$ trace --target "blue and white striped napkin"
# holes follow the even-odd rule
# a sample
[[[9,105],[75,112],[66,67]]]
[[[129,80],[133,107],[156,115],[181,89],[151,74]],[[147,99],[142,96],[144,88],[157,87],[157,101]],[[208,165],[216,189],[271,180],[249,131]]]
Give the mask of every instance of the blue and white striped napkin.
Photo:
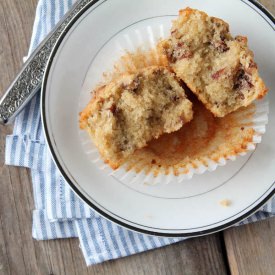
[[[17,117],[12,135],[7,136],[6,141],[6,164],[11,165],[27,167],[31,169],[35,206],[33,213],[33,237],[38,240],[44,240],[60,238],[78,237],[87,265],[95,264],[108,260],[126,256],[177,242],[184,238],[163,238],[150,236],[133,232],[117,225],[107,220],[99,215],[79,199],[71,190],[60,174],[52,160],[43,135],[39,108],[41,95],[37,94],[20,115]],[[74,1],[70,0],[40,0],[38,4],[29,54],[31,53],[40,42],[54,26],[64,14],[72,5]],[[240,224],[252,222],[270,217],[275,215],[275,197],[270,202],[263,207],[260,211]]]

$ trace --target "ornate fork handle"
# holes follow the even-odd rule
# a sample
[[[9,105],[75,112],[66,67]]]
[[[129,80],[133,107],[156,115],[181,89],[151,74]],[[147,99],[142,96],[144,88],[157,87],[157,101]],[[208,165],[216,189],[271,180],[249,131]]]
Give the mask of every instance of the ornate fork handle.
[[[96,0],[82,0],[75,3],[71,10],[67,13],[63,19],[43,41],[40,45],[27,60],[22,69],[6,92],[0,101],[0,123],[7,124],[13,121],[16,116],[30,100],[40,88],[46,66],[53,48],[58,39],[66,27],[77,14],[90,4],[97,2]]]

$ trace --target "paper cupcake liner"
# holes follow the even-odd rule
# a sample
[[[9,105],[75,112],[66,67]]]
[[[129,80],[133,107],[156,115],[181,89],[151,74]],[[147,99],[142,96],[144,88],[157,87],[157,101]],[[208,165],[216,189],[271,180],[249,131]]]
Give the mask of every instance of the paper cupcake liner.
[[[139,70],[147,67],[154,66],[159,66],[168,67],[168,63],[166,58],[157,47],[148,49],[137,48],[135,52],[131,52],[125,51],[125,54],[113,65],[113,70],[109,72],[105,72],[103,75],[103,81],[98,85],[101,86],[114,80],[122,75],[126,73],[134,74]]]
[[[136,151],[121,167],[116,170],[112,170],[101,158],[97,149],[88,135],[83,131],[80,132],[80,139],[85,151],[88,156],[90,161],[105,173],[126,184],[134,183],[147,184],[151,185],[160,183],[179,182],[192,178],[194,174],[202,174],[207,171],[212,171],[216,170],[218,166],[222,166],[226,164],[228,160],[235,160],[238,156],[242,156],[255,149],[256,145],[261,142],[261,137],[265,131],[268,120],[268,99],[258,100],[246,108],[242,108],[222,118],[216,118],[194,97],[193,101],[194,109],[194,117],[192,121],[182,127],[179,131],[169,134],[165,134],[158,139],[149,143],[147,147]],[[103,81],[100,85],[107,83],[115,79],[125,73],[134,73],[142,68],[150,66],[167,66],[167,61],[156,47],[147,51],[141,48],[137,49],[134,53],[126,52],[114,66],[110,72],[103,74]]]
[[[119,170],[113,171],[112,175],[121,181],[131,183],[137,182],[147,184],[168,183],[172,181],[181,182],[184,180],[192,178],[194,174],[202,174],[207,171],[212,171],[216,170],[218,166],[224,166],[228,160],[235,160],[238,156],[242,156],[255,149],[257,144],[261,142],[262,135],[265,131],[265,126],[268,121],[268,104],[267,100],[262,100],[256,102],[248,107],[239,110],[222,118],[215,118],[198,103],[195,112],[194,119],[177,132],[165,135],[156,140],[151,142],[147,147],[137,151]],[[195,128],[196,125],[207,128],[204,133],[200,133],[201,128]],[[189,140],[185,141],[180,138],[184,138],[190,134]],[[202,124],[203,119],[206,119],[207,127]],[[198,112],[203,116],[202,121],[198,116]]]

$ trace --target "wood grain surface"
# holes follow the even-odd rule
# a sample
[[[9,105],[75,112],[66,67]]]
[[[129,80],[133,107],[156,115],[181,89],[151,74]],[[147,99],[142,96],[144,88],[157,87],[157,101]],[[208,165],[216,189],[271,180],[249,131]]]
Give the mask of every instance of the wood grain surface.
[[[24,168],[9,167],[4,165],[5,136],[11,132],[12,127],[6,127],[0,126],[0,133],[0,270],[0,275],[12,274],[80,274],[188,274],[261,274],[266,275],[275,273],[275,219],[260,222],[240,227],[232,228],[220,233],[193,239],[155,250],[89,267],[86,267],[77,239],[45,241],[34,241],[31,235],[33,202],[31,181],[29,171]],[[4,92],[22,65],[22,58],[27,54],[32,28],[37,0],[0,0],[0,93]],[[262,2],[271,12],[275,13],[275,0],[262,0]]]

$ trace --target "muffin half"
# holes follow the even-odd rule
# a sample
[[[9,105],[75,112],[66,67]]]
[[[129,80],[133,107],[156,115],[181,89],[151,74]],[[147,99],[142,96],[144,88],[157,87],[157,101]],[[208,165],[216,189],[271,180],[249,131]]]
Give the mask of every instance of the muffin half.
[[[149,141],[157,138],[164,133],[170,133],[179,130],[185,123],[190,121],[193,117],[192,104],[187,98],[184,90],[178,82],[173,73],[163,67],[152,66],[138,71],[133,74],[125,74],[107,85],[96,90],[94,96],[90,102],[80,115],[80,127],[88,131],[103,158],[112,168],[116,169],[135,151],[146,146]]]
[[[222,117],[229,113],[238,109],[243,106],[247,106],[254,100],[262,97],[266,94],[267,90],[263,81],[259,76],[256,64],[253,59],[253,54],[247,45],[247,38],[242,36],[232,37],[229,31],[229,25],[221,19],[209,16],[205,13],[194,9],[187,8],[179,12],[179,17],[173,23],[170,38],[162,42],[160,46],[165,54],[172,69],[180,79],[182,79],[203,104],[217,117]]]

